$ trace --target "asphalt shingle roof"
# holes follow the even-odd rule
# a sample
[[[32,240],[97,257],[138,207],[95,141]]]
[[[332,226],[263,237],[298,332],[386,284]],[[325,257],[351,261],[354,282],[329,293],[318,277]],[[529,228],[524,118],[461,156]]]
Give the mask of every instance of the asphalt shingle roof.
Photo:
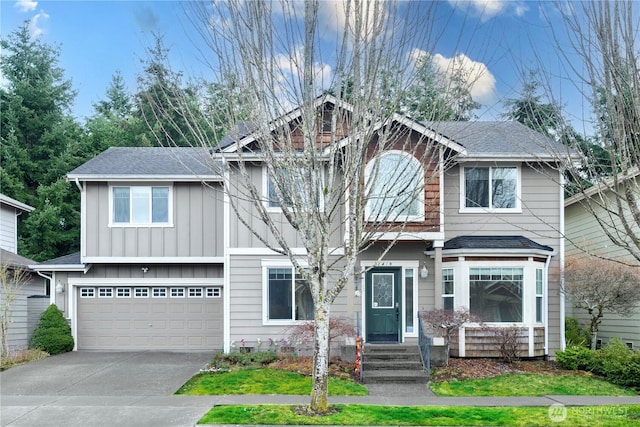
[[[4,249],[0,249],[0,257],[1,261],[10,267],[15,268],[25,268],[36,263],[36,262],[30,259],[14,253]]]
[[[518,157],[529,158],[566,156],[568,152],[567,147],[517,122],[511,121],[472,121],[462,122],[432,122],[425,124],[430,128],[465,147],[469,156],[496,157]]]
[[[180,147],[167,148],[163,147],[112,147],[67,174],[71,178],[78,176],[107,176],[128,175],[151,176],[183,176],[188,177],[217,175],[214,170],[220,166],[218,162],[212,160],[208,150],[202,148]]]
[[[459,236],[445,242],[443,250],[460,249],[519,249],[540,250],[553,252],[553,248],[543,245],[523,236]]]
[[[82,264],[81,261],[80,252],[76,252],[71,254],[70,254],[59,257],[39,263],[39,265],[77,265]]]

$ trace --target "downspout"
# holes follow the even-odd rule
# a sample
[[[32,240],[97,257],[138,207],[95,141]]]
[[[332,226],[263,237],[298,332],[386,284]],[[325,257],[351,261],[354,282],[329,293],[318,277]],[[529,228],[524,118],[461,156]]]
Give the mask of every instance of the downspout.
[[[80,192],[82,193],[84,189],[83,189],[82,185],[81,185],[78,177],[75,178],[75,183]]]
[[[565,339],[565,304],[564,281],[565,277],[564,273],[565,255],[565,244],[564,246],[565,238],[565,222],[564,199],[564,192],[565,180],[564,175],[561,170],[559,173],[560,177],[559,195],[560,203],[560,240],[559,244],[560,250],[560,290],[559,288],[560,296],[560,350],[564,351],[566,346]]]
[[[52,289],[53,280],[53,276],[48,276],[37,270],[36,269],[36,273],[40,276],[49,281],[49,288],[50,296],[49,294],[50,300],[50,304],[55,304],[55,289]]]

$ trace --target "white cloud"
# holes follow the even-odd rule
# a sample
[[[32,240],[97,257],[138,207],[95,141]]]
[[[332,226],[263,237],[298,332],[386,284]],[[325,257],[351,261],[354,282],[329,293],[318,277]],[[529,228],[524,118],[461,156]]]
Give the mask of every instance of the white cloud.
[[[38,4],[38,2],[37,1],[29,0],[18,0],[14,5],[14,7],[18,9],[22,12],[30,12],[35,10]]]
[[[353,10],[356,6],[353,1],[339,0],[326,0],[319,2],[319,8],[318,13],[320,26],[334,32],[341,33],[347,24],[347,15],[349,20],[348,24],[353,27],[356,21],[356,12],[366,17],[365,18],[366,28],[370,29],[374,22],[374,18],[379,9],[387,7],[384,1],[367,0],[357,3],[359,7],[358,10]],[[326,36],[333,37],[334,33]],[[349,4],[350,10],[346,9]]]
[[[275,57],[275,62],[281,74],[280,82],[289,81],[301,78],[302,74],[303,55],[302,48],[297,48],[292,54],[280,54]],[[319,83],[322,89],[325,89],[329,87],[331,79],[331,66],[325,63],[315,62],[313,68],[313,70],[315,81]]]
[[[528,7],[523,1],[503,0],[448,0],[449,4],[455,8],[473,12],[478,16],[483,23],[498,15],[509,12],[514,14],[519,17],[523,16],[528,9]]]
[[[49,18],[49,15],[44,12],[45,11],[41,11],[33,17],[29,22],[28,26],[29,32],[32,38],[37,38],[45,32],[44,25]]]
[[[462,53],[451,58],[447,58],[440,54],[435,54],[432,58],[434,66],[448,78],[457,74],[464,76],[469,88],[469,92],[474,100],[481,103],[485,103],[492,100],[496,92],[495,90],[496,80],[495,78],[484,63],[474,61]]]

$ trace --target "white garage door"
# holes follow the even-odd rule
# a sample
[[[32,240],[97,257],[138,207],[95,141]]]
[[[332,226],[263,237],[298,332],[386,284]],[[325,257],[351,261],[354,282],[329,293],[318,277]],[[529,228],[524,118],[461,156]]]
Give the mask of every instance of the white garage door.
[[[132,286],[83,286],[78,288],[77,309],[77,348],[87,350],[213,350],[222,348],[223,318],[222,288],[214,286],[150,286],[146,287]]]

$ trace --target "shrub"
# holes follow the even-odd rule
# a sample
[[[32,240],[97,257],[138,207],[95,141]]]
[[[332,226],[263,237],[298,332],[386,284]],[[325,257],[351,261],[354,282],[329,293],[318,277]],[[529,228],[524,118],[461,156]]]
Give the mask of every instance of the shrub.
[[[44,311],[36,328],[30,342],[30,348],[39,349],[48,353],[54,355],[73,350],[74,344],[74,340],[71,334],[71,329],[64,317],[62,313],[54,303]]]
[[[565,335],[566,343],[567,347],[580,346],[590,347],[591,343],[591,335],[588,329],[581,324],[579,320],[574,317],[566,317],[565,322]]]
[[[595,352],[583,346],[575,346],[567,347],[564,351],[556,352],[556,359],[562,369],[577,370],[590,370],[594,362]]]
[[[597,356],[596,361],[592,368],[595,373],[605,376],[607,380],[615,384],[628,387],[640,388],[640,353],[635,352],[626,346],[623,342],[615,337],[600,350],[596,352]]]

